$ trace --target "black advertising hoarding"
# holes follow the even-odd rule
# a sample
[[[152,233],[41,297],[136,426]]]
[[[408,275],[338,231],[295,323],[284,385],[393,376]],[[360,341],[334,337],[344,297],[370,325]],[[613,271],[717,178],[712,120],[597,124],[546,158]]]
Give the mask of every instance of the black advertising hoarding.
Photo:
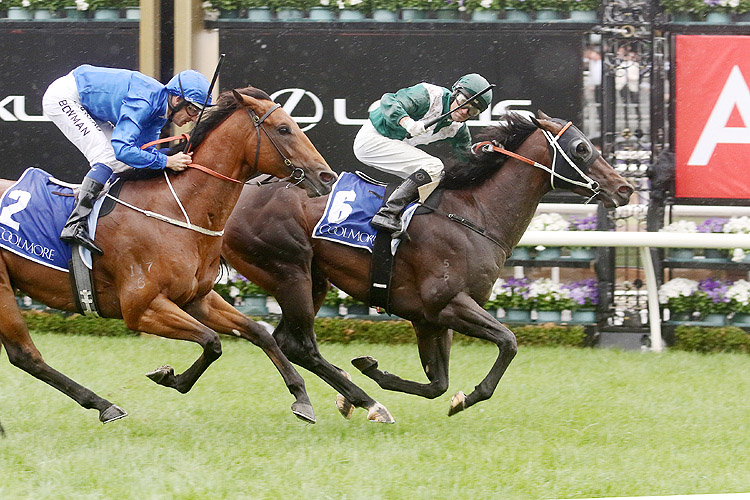
[[[318,25],[273,25],[261,23],[232,24],[231,29],[220,29],[220,51],[227,54],[220,80],[222,89],[253,85],[266,91],[294,117],[335,171],[365,169],[352,154],[353,139],[363,120],[367,118],[368,108],[385,93],[424,81],[448,87],[463,74],[477,71],[497,86],[494,92],[493,113],[485,112],[475,126],[495,120],[505,107],[534,113],[538,108],[553,116],[572,120],[581,126],[583,57],[582,31],[546,30],[528,31],[494,24],[491,29],[482,29],[470,24],[439,28],[413,24],[399,29],[379,29],[353,23],[333,29]]]
[[[42,113],[41,100],[48,85],[57,78],[64,75],[80,64],[86,63],[105,66],[138,69],[138,23],[84,23],[59,23],[19,22],[0,25],[0,67],[2,71],[0,82],[0,150],[2,154],[2,177],[15,179],[29,166],[37,166],[66,181],[79,182],[89,169],[85,158]]]

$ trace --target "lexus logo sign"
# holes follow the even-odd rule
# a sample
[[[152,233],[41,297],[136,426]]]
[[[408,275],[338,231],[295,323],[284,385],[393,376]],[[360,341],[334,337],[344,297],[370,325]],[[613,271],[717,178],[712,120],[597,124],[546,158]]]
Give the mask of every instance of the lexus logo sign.
[[[276,102],[282,104],[282,108],[298,123],[302,131],[306,132],[314,127],[323,118],[323,105],[320,99],[316,95],[309,91],[298,88],[291,88],[277,91],[269,96]],[[303,98],[308,99],[312,101],[314,112],[312,116],[299,116],[294,113]],[[288,96],[285,100],[279,97]]]

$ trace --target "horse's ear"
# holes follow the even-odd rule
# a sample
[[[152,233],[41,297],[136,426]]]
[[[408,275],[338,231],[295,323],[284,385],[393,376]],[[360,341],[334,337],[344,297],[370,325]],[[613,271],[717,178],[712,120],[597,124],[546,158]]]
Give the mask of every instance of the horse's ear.
[[[232,93],[236,101],[240,104],[244,104],[245,101],[244,100],[243,96],[237,90],[233,89],[232,88]]]
[[[541,128],[541,125],[537,118],[533,116],[530,116],[530,119],[533,124],[538,128]]]
[[[552,119],[551,118],[550,116],[546,115],[543,111],[539,109],[537,112],[537,117],[541,119],[548,120]]]

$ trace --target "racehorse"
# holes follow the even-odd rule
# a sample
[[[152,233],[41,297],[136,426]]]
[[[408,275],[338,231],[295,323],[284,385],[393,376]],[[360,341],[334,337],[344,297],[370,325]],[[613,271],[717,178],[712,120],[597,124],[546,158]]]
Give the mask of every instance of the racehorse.
[[[327,195],[337,177],[295,121],[262,90],[249,87],[221,93],[216,105],[196,127],[192,138],[193,166],[182,173],[158,172],[155,177],[125,181],[113,212],[99,220],[95,239],[105,254],[93,257],[93,278],[100,316],[124,319],[127,328],[165,337],[196,342],[203,348],[201,356],[184,372],[176,376],[172,367],[164,366],[147,375],[156,382],[185,394],[222,351],[217,332],[243,337],[262,348],[278,369],[295,399],[292,410],[301,420],[315,421],[302,378],[278,347],[271,335],[260,325],[246,318],[212,290],[220,265],[221,232],[241,192],[243,183],[259,172],[290,179],[279,186],[298,185],[307,196]],[[26,259],[0,248],[0,338],[11,363],[67,395],[86,409],[98,409],[101,422],[108,422],[128,415],[120,408],[50,367],[33,343],[14,298],[14,288],[55,309],[76,311],[75,299],[68,274]],[[0,191],[4,193],[14,181],[0,181]],[[154,212],[170,221],[153,217]]]
[[[391,311],[411,322],[416,332],[419,353],[428,384],[410,381],[380,370],[376,360],[368,356],[356,358],[351,363],[383,388],[435,399],[447,390],[452,330],[495,343],[500,352],[490,371],[470,395],[459,392],[451,398],[449,416],[490,397],[517,351],[515,334],[482,308],[505,262],[529,224],[543,195],[553,188],[563,188],[602,201],[607,208],[627,204],[634,189],[601,157],[590,141],[570,123],[541,114],[530,120],[515,114],[506,115],[504,125],[484,129],[468,163],[447,165],[445,176],[433,197],[424,203],[431,208],[427,214],[414,216],[395,257],[391,287]],[[236,270],[275,296],[283,312],[273,336],[289,360],[317,374],[340,393],[337,403],[343,416],[350,417],[354,406],[369,409],[368,419],[392,423],[390,414],[350,380],[347,373],[327,362],[319,352],[313,329],[314,316],[321,305],[330,282],[357,300],[367,303],[372,255],[366,250],[311,237],[313,228],[324,212],[326,197],[309,200],[292,191],[269,187],[246,187],[226,226],[222,255]]]

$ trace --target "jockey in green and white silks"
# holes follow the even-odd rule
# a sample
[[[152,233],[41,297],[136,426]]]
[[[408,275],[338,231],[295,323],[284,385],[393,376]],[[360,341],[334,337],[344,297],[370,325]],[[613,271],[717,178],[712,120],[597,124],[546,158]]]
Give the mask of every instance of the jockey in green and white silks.
[[[383,94],[378,107],[371,112],[368,120],[359,131],[353,145],[355,156],[363,163],[376,169],[393,174],[405,179],[391,195],[372,220],[372,226],[397,234],[401,228],[400,214],[409,203],[417,199],[419,187],[440,179],[443,174],[444,166],[442,161],[422,150],[418,146],[443,141],[448,141],[459,160],[465,159],[470,152],[471,138],[466,121],[488,108],[492,101],[492,90],[477,97],[465,107],[459,109],[467,100],[490,86],[487,80],[477,73],[464,75],[449,89],[424,82],[395,92]],[[431,120],[453,111],[433,125],[426,126]]]
[[[186,70],[176,75],[165,85],[146,75],[130,70],[82,65],[53,82],[44,94],[42,102],[44,113],[83,154],[91,167],[80,188],[77,203],[61,234],[62,241],[80,244],[101,255],[101,250],[89,236],[87,218],[104,185],[113,173],[121,173],[129,169],[182,170],[191,162],[190,154],[180,152],[168,157],[153,146],[142,149],[143,145],[157,139],[163,127],[170,121],[179,126],[196,121],[202,108],[210,105],[209,84],[205,76],[194,70]]]

